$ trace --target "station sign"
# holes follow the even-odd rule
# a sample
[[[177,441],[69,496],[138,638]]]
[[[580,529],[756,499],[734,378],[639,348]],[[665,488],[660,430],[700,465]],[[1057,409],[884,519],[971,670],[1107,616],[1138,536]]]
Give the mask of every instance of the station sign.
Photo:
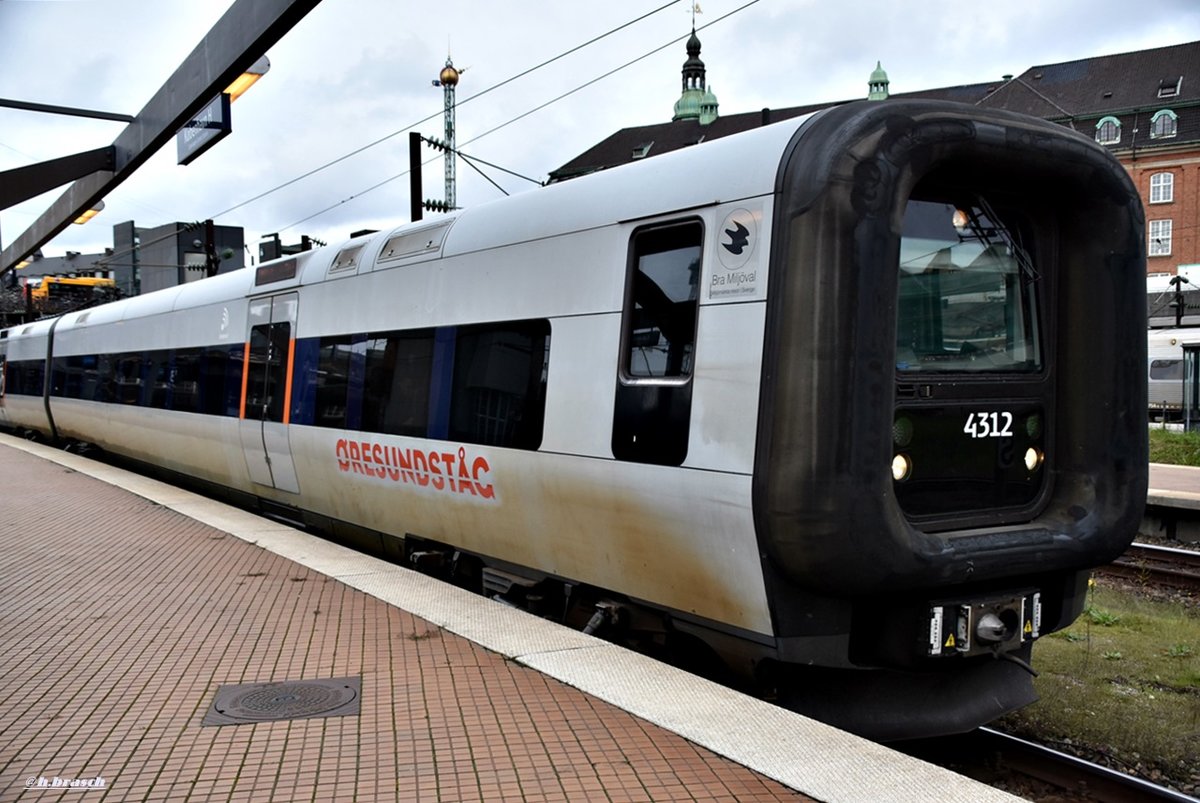
[[[176,133],[178,165],[186,165],[197,158],[231,132],[230,95],[223,93],[215,98]]]

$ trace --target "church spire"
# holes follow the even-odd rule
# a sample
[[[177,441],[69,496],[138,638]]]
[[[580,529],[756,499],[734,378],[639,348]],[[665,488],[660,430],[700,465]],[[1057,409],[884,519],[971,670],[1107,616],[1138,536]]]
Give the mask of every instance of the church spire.
[[[688,57],[682,68],[682,94],[674,106],[674,115],[672,120],[696,119],[703,125],[707,125],[716,120],[718,104],[715,94],[706,87],[706,72],[704,63],[700,58],[701,44],[693,27],[686,46]]]

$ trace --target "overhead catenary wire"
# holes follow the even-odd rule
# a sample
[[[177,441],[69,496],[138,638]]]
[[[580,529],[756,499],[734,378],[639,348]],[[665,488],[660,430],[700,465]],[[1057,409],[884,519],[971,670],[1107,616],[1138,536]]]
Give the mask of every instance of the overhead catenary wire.
[[[511,195],[507,191],[477,166],[472,158],[460,153],[465,163],[471,167],[498,190],[506,196]]]
[[[385,142],[424,123],[441,116],[442,112],[438,111],[362,146],[276,186],[211,216],[214,219],[225,215],[263,198]],[[456,108],[477,99],[566,57],[624,29],[640,22],[678,3],[681,0],[671,0],[646,13],[538,64],[487,88],[456,103]]]
[[[475,142],[546,108],[582,90],[662,51],[690,37],[690,32],[673,39],[637,57],[577,86],[482,133],[461,144],[465,146]],[[280,227],[278,231],[286,231],[326,213],[409,174],[410,170],[404,170],[286,226]],[[761,1],[750,0],[746,3],[694,30],[702,31],[713,26]],[[428,164],[442,157],[434,157],[421,164]],[[461,150],[455,149],[458,155],[469,158]],[[433,115],[420,122],[422,123],[439,115]],[[476,95],[467,100],[480,96]]]
[[[290,186],[385,142],[415,127],[438,117],[441,113],[437,112],[353,150],[274,187],[210,216],[214,220]],[[640,16],[626,22],[519,73],[482,90],[456,103],[456,107],[477,99],[602,40],[622,30],[640,22],[680,2],[680,0],[671,0]],[[386,184],[408,173],[405,171],[346,198],[309,216],[287,226],[276,228],[280,232],[288,230]],[[110,264],[114,258],[132,254],[133,247],[105,256],[96,263]],[[172,237],[175,233],[171,232],[153,240],[142,243],[138,243],[136,247],[144,247]]]

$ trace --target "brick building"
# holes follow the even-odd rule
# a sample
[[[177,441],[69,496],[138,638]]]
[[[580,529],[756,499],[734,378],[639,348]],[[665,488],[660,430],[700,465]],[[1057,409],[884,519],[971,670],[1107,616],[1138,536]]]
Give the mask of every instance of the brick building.
[[[1136,52],[1033,67],[986,96],[979,104],[1035,115],[1068,126],[1090,136],[1113,152],[1131,175],[1142,196],[1147,220],[1147,270],[1151,276],[1195,273],[1200,282],[1200,41]]]

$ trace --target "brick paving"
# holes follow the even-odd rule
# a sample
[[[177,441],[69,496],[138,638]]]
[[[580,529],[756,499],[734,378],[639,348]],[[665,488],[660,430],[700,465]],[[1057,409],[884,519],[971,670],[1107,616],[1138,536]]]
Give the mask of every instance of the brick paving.
[[[0,801],[252,801],[256,800],[417,801],[737,801],[812,800],[682,738],[300,565],[115,487],[0,444]],[[200,725],[220,685],[349,677],[362,677],[362,709],[359,715],[220,726]],[[41,788],[57,779],[104,779],[104,789]]]

